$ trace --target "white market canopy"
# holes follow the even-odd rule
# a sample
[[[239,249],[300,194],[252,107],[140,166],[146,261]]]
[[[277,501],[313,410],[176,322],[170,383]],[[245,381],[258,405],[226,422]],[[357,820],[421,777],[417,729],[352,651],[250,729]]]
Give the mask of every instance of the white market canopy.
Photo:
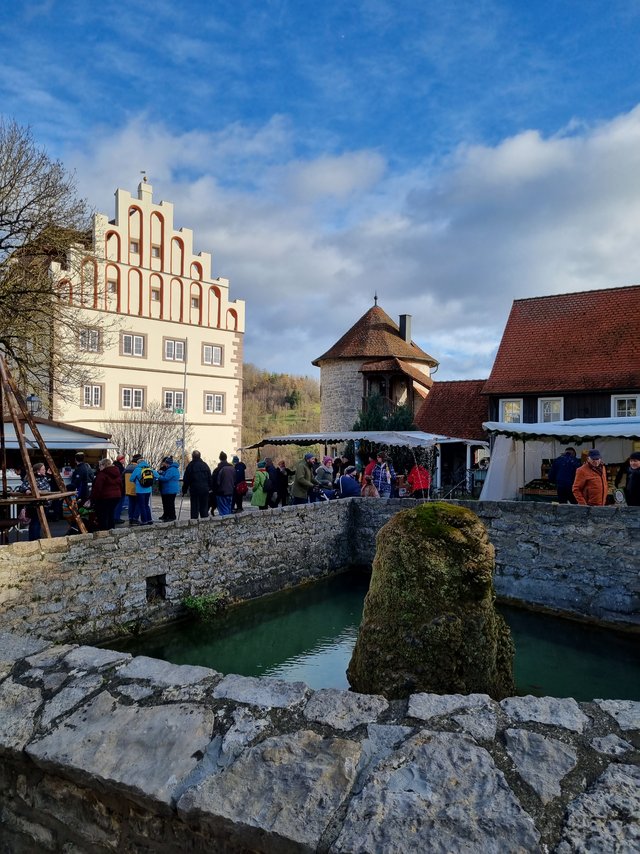
[[[71,452],[94,450],[112,450],[116,447],[110,440],[110,434],[85,429],[51,420],[36,418],[34,420],[47,448],[51,450],[67,450]],[[8,450],[17,450],[19,446],[16,437],[15,428],[11,422],[4,422],[5,446]],[[25,424],[24,432],[27,448],[38,448],[38,444],[28,424]]]
[[[531,439],[551,438],[566,441],[575,441],[596,440],[602,438],[619,438],[640,439],[640,417],[626,417],[622,418],[580,418],[564,421],[537,423],[486,422],[482,425],[488,432],[507,436],[524,441]]]
[[[445,443],[462,443],[475,446],[488,446],[487,442],[427,433],[420,431],[349,431],[345,432],[329,432],[313,434],[297,434],[282,436],[270,436],[241,450],[246,450],[258,448],[268,445],[299,445],[303,446],[320,444],[329,445],[335,445],[350,441],[368,441],[377,445],[398,446],[413,448],[426,448]]]
[[[633,449],[633,440],[640,440],[640,417],[622,418],[585,418],[546,423],[526,423],[486,422],[482,426],[495,436],[490,464],[479,500],[514,500],[520,497],[520,488],[530,481],[541,477],[542,460],[556,458],[567,444],[574,446],[579,455],[596,445],[603,455],[605,463],[622,463]]]

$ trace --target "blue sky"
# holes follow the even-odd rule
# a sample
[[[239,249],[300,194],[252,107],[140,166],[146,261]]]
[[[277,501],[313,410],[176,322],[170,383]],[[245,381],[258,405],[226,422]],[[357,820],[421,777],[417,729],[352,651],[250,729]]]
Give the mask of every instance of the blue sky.
[[[112,215],[114,188],[135,189],[144,168],[154,188],[154,199],[174,201],[177,224],[194,229],[196,249],[214,253],[214,274],[231,278],[231,295],[247,301],[246,358],[264,368],[314,374],[309,361],[323,352],[371,305],[375,290],[388,314],[412,313],[414,339],[441,362],[439,379],[487,377],[512,299],[640,282],[640,1],[585,2],[461,2],[258,0],[114,3],[77,0],[25,0],[5,7],[0,24],[0,108],[4,115],[31,126],[35,139],[77,173],[78,186],[94,208]]]

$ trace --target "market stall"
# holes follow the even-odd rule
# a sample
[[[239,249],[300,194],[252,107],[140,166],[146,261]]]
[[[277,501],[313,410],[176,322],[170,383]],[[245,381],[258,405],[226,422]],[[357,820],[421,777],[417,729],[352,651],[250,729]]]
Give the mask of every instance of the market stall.
[[[640,448],[640,417],[577,419],[546,423],[528,423],[487,422],[482,425],[493,437],[491,460],[484,485],[480,496],[480,500],[530,500],[539,497],[553,500],[556,491],[548,484],[548,490],[543,488],[546,465],[560,455],[567,446],[574,447],[579,458],[596,446],[601,452],[611,478],[616,470],[628,457],[631,452]]]

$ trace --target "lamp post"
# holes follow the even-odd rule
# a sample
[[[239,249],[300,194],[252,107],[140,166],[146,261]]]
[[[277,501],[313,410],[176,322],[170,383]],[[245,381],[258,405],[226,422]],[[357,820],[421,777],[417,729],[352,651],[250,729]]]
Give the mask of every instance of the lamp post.
[[[37,394],[32,393],[26,397],[26,401],[29,407],[30,415],[34,415],[41,411],[41,400]]]

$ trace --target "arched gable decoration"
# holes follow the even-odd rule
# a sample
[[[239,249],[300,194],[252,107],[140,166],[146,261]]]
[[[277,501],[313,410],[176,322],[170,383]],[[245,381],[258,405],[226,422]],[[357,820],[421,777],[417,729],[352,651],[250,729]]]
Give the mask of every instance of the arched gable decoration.
[[[182,323],[184,319],[184,286],[182,281],[177,278],[172,278],[170,285],[170,302],[169,319],[173,321],[178,321]]]
[[[189,316],[192,323],[193,322],[194,312],[196,316],[196,321],[198,325],[202,325],[203,309],[203,290],[201,285],[193,283],[192,282],[190,290],[190,301],[189,299],[190,312]],[[197,309],[192,307],[192,301],[195,297],[198,299],[198,305]]]
[[[171,273],[181,276],[184,276],[184,257],[185,253],[183,239],[173,236],[171,240]]]
[[[110,261],[122,262],[122,251],[121,238],[120,234],[116,231],[111,230],[106,233],[105,238],[105,258]]]
[[[150,218],[150,239],[152,245],[159,245],[160,253],[160,259],[161,263],[160,268],[164,271],[164,252],[165,230],[165,220],[163,215],[157,211],[152,211]],[[159,226],[159,240],[157,238],[154,225],[157,222]]]
[[[221,322],[221,294],[220,289],[214,286],[210,286],[208,290],[208,315],[207,322],[209,327],[220,328]]]
[[[98,278],[97,263],[94,259],[86,258],[82,261],[81,274],[81,281],[80,304],[83,306],[89,306],[93,308],[98,308]],[[91,272],[87,275],[87,267],[91,267]]]
[[[238,316],[236,310],[231,308],[227,310],[227,317],[226,328],[233,331],[237,331],[238,327]]]
[[[203,277],[203,273],[202,266],[200,262],[195,261],[191,263],[190,272],[190,278],[198,281],[202,281]]]
[[[142,209],[136,205],[130,205],[128,211],[128,253],[129,263],[131,263],[131,242],[134,241],[138,242],[138,253],[132,253],[137,254],[139,262],[142,266],[143,261],[144,245],[144,222]],[[139,227],[136,230],[133,226],[136,221]]]

